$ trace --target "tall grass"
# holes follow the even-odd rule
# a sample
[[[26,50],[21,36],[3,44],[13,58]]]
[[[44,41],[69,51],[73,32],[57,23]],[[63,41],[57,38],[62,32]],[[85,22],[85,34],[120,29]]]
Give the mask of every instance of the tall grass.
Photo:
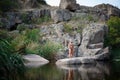
[[[62,48],[62,46],[60,44],[51,42],[52,41],[49,41],[47,42],[43,45],[40,47],[39,54],[40,55],[49,60],[54,59],[55,55],[60,48]]]
[[[24,70],[25,70],[24,66],[23,61],[20,55],[15,53],[14,51],[14,47],[10,44],[11,43],[6,40],[4,40],[0,39],[0,73],[2,73],[2,75],[0,75],[0,79],[7,80],[9,80],[9,78],[15,78],[14,75],[15,74],[23,74]]]

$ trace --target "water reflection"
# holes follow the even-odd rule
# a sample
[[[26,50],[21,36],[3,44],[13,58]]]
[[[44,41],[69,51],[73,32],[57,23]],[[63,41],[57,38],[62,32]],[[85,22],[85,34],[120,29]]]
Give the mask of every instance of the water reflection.
[[[68,76],[67,80],[73,80],[74,76],[73,78],[73,71],[74,70],[70,69],[68,71]]]
[[[98,63],[91,65],[92,64],[88,65],[90,64],[82,65],[59,65],[58,68],[64,71],[65,75],[65,80],[105,80],[106,76],[109,76],[110,75],[110,71],[109,64],[103,63]]]
[[[118,62],[116,63],[101,63],[82,65],[57,65],[57,66],[53,63],[54,64],[50,64],[52,63],[38,67],[28,67],[21,76],[18,74],[14,73],[14,74],[6,72],[6,74],[7,75],[3,76],[4,72],[3,74],[0,69],[0,80],[120,80],[120,61],[118,64]]]

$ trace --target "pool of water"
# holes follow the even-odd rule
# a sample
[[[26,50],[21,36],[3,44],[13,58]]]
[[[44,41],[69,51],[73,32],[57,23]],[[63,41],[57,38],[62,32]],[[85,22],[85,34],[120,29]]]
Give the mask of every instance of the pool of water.
[[[19,78],[12,79],[14,78],[8,79],[10,80],[120,80],[120,62],[113,62],[105,63],[99,62],[95,64],[78,65],[55,65],[54,63],[50,63],[39,67],[28,67],[25,72],[24,75]]]

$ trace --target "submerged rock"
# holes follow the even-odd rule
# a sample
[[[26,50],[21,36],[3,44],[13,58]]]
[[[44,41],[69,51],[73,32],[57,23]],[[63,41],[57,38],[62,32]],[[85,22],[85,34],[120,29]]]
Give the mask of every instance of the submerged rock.
[[[26,65],[24,66],[31,67],[38,67],[46,64],[50,62],[49,61],[42,57],[38,55],[34,54],[29,54],[27,55],[23,55],[23,59],[25,60],[24,64]]]

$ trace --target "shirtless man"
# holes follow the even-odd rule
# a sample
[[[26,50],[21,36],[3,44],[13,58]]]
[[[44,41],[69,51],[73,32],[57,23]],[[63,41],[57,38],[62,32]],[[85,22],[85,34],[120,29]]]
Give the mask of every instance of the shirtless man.
[[[68,55],[69,57],[73,57],[74,51],[74,46],[72,41],[71,39],[68,45],[69,53]]]

